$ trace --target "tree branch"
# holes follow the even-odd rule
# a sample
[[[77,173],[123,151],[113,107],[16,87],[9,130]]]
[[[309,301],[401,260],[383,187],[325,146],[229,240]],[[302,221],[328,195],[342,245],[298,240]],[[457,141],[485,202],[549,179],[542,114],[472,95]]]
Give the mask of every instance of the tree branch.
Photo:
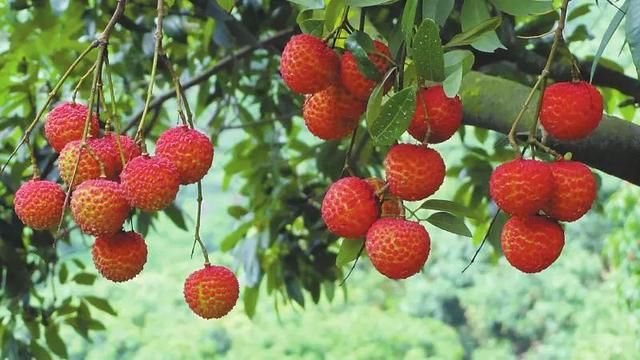
[[[581,140],[569,142],[561,142],[549,137],[549,146],[562,153],[571,152],[575,160],[581,161],[595,168],[636,185],[640,185],[640,126],[619,118],[605,115],[597,129],[589,136]],[[464,79],[460,94],[464,107],[464,123],[470,125],[492,130],[505,134],[509,132],[511,125],[511,120],[517,113],[531,89],[528,87],[506,79],[486,75],[476,72],[470,72]],[[518,131],[526,132],[532,121],[535,110],[529,108],[518,127]]]
[[[255,50],[271,46],[280,43],[284,40],[289,38],[294,33],[293,29],[279,31],[272,36],[256,43],[256,44],[245,46],[232,54],[223,58],[214,65],[200,74],[188,80],[182,84],[183,90],[186,90],[207,80],[214,75],[228,68],[237,60],[251,55]],[[171,89],[155,98],[150,104],[148,109],[152,109],[162,105],[166,101],[174,97],[176,93],[175,89]],[[143,114],[142,109],[127,119],[127,125],[124,131],[130,130]]]

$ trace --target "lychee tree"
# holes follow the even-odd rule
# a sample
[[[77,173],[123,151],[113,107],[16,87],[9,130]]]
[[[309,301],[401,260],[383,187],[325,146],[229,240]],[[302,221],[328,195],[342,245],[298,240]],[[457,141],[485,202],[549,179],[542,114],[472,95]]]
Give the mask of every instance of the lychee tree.
[[[526,273],[544,270],[559,256],[565,240],[560,222],[574,221],[590,209],[596,197],[596,181],[587,165],[634,184],[640,184],[640,128],[633,123],[640,83],[602,55],[618,26],[624,29],[631,58],[640,67],[640,23],[622,20],[640,15],[640,4],[630,0],[599,5],[617,8],[608,28],[596,53],[580,59],[570,49],[591,34],[584,26],[570,26],[598,7],[584,1],[410,0],[179,1],[10,1],[0,6],[8,18],[0,26],[8,38],[0,40],[0,134],[2,141],[0,244],[1,303],[0,346],[2,355],[48,357],[47,350],[65,358],[67,350],[58,333],[61,326],[70,326],[85,338],[105,327],[90,315],[93,308],[116,314],[106,300],[92,296],[56,297],[55,289],[70,281],[90,285],[97,277],[78,259],[60,257],[54,245],[79,232],[90,235],[96,269],[111,281],[129,280],[142,270],[147,254],[144,238],[162,211],[180,228],[192,228],[195,237],[185,242],[185,258],[199,244],[205,266],[185,276],[184,296],[189,308],[204,318],[225,316],[240,298],[248,315],[253,317],[261,288],[277,302],[304,304],[334,295],[362,255],[368,255],[375,268],[391,279],[406,278],[423,269],[430,247],[439,245],[427,232],[433,226],[471,239],[481,251],[503,252],[510,264]],[[207,201],[200,180],[211,171],[224,172],[223,189],[234,183],[245,200],[243,206],[229,204],[228,213],[237,224],[224,239],[201,239],[202,204]],[[197,188],[197,209],[179,209],[173,202],[180,185]],[[229,148],[230,162],[213,165],[213,145],[223,141],[227,134],[238,140]],[[447,175],[462,182],[452,199],[433,198]],[[238,261],[231,270],[216,264],[212,253],[233,251]],[[458,157],[439,153],[437,143],[459,141],[463,150]],[[184,212],[193,213],[194,225],[186,224]]]

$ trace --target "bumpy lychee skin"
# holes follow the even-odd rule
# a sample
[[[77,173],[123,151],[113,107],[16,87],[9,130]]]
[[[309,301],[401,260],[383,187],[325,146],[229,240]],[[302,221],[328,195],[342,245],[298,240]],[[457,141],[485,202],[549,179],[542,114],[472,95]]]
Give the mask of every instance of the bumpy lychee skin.
[[[517,216],[513,217],[506,222],[502,230],[501,237],[501,247],[506,258],[511,265],[521,271],[527,273],[537,273],[549,267],[559,256],[564,245],[564,231],[560,225],[555,221],[545,217],[536,215],[532,215],[521,217]]]
[[[392,147],[389,151],[384,161],[384,166],[389,187],[390,192],[394,195],[403,200],[413,201],[423,199],[431,195],[437,191],[444,181],[446,171],[444,161],[438,152],[432,149],[417,145],[409,144],[399,144]]]
[[[499,165],[492,173],[489,184],[491,196],[500,209],[511,215],[530,215],[535,214],[544,207],[551,197],[553,190],[553,177],[549,168],[546,163],[535,160],[516,159]]]
[[[402,200],[395,196],[389,194],[388,190],[384,190],[386,183],[381,179],[373,177],[365,179],[374,189],[375,193],[379,200],[381,199],[380,210],[380,217],[404,218],[405,212]]]
[[[552,85],[546,88],[544,93],[540,115],[540,121],[545,130],[553,137],[560,140],[575,140],[583,138],[587,136],[599,126],[603,113],[603,100],[601,94],[595,87],[584,81],[577,82],[560,82]]]
[[[109,154],[111,159],[109,163],[113,163],[115,168],[114,172],[119,175],[123,168],[123,158],[125,164],[134,158],[141,155],[141,151],[139,147],[131,137],[124,135],[119,135],[119,148],[118,145],[118,141],[116,137],[112,132],[103,137],[95,140],[96,146],[103,147],[105,152]]]
[[[543,210],[549,216],[557,220],[570,222],[579,219],[590,210],[596,197],[596,181],[594,176],[588,166],[576,161],[566,161],[562,160],[548,164],[553,176],[553,191],[549,201]]]
[[[310,94],[318,92],[337,82],[339,71],[339,59],[336,53],[324,43],[321,39],[311,35],[305,34],[300,34],[292,37],[286,45],[282,54],[280,64],[280,71],[286,85],[293,91],[300,94]]]
[[[366,181],[356,177],[347,177],[339,180],[332,184],[327,191],[323,200],[321,208],[321,214],[323,219],[329,230],[336,235],[349,239],[353,239],[365,236],[369,228],[377,219],[379,215],[379,205],[373,187]]]
[[[351,133],[357,126],[359,118],[365,110],[365,104],[348,93],[344,88],[337,86],[331,86],[324,90],[308,97],[303,106],[303,117],[306,125],[310,132],[319,138],[325,140],[334,140],[342,138]]]
[[[185,282],[183,291],[185,300],[192,311],[197,315],[205,319],[220,318],[224,316],[230,312],[236,304],[239,294],[239,284],[237,279],[233,272],[225,267],[206,264],[204,268],[196,271],[189,275]]]
[[[156,145],[156,155],[166,158],[174,164],[179,172],[181,184],[189,184],[194,183],[202,179],[211,167],[214,155],[214,148],[209,138],[204,134],[196,130],[188,128],[187,126],[180,126],[165,131],[158,139]]]
[[[78,185],[87,180],[99,178],[101,175],[100,164],[91,154],[100,159],[104,167],[106,177],[113,180],[117,178],[117,163],[115,158],[108,147],[104,146],[101,139],[89,139],[86,144],[91,151],[90,153],[87,149],[83,149],[80,156],[80,160],[74,181],[73,187]],[[81,140],[77,140],[71,142],[66,145],[60,154],[58,164],[61,177],[67,185],[71,182],[81,146]]]
[[[70,205],[73,218],[83,232],[87,234],[96,236],[114,234],[120,231],[131,209],[125,197],[121,187],[117,182],[103,179],[95,179],[84,182],[77,187],[73,193]]]
[[[430,238],[425,228],[419,223],[402,219],[382,218],[374,223],[367,233],[365,244],[368,256],[376,269],[384,275],[392,279],[405,279],[419,272],[424,265],[429,255],[430,249]]]
[[[462,103],[458,96],[451,98],[447,97],[441,84],[431,87],[422,89],[418,92],[416,102],[416,109],[408,130],[409,134],[419,141],[424,142],[427,137],[428,131],[428,143],[440,143],[445,141],[452,137],[461,125],[462,117]]]
[[[65,194],[59,185],[53,182],[45,180],[34,179],[22,184],[15,194],[14,207],[16,213],[19,219],[27,226],[37,230],[51,229],[58,225],[62,215],[65,198]]]
[[[123,282],[134,278],[141,272],[147,260],[147,247],[143,238],[140,234],[133,232],[119,232],[115,234],[98,236],[92,248],[92,257],[96,268],[104,278],[116,282]]]
[[[340,75],[341,81],[345,88],[358,99],[365,101],[368,99],[378,82],[368,78],[359,70],[356,60],[353,54],[347,51],[341,58]],[[378,71],[381,79],[387,71],[390,65],[388,60],[391,56],[388,47],[380,41],[374,40],[374,46],[376,51],[385,55],[386,57],[373,53],[368,56],[370,60]]]
[[[88,108],[84,105],[76,103],[65,102],[58,105],[48,113],[45,123],[45,136],[49,143],[56,152],[60,152],[67,143],[76,140],[81,140],[86,119]],[[99,127],[98,120],[94,113],[90,122],[89,137],[98,137]]]
[[[170,161],[162,157],[145,155],[141,155],[127,163],[120,177],[125,196],[132,206],[141,210],[149,212],[157,211],[165,208],[174,200],[178,191],[180,183],[180,179],[179,174],[174,164]]]

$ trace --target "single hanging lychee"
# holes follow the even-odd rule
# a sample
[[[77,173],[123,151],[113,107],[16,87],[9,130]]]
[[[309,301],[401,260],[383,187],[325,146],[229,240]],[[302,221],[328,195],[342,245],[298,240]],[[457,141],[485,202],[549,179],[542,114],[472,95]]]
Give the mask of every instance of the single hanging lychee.
[[[444,162],[438,152],[425,146],[409,144],[399,144],[393,146],[389,151],[384,161],[384,167],[390,192],[394,195],[403,200],[413,201],[423,199],[431,195],[437,191],[444,181],[446,170]]]
[[[505,224],[502,230],[501,237],[501,247],[506,258],[511,265],[521,271],[527,273],[534,273],[539,272],[547,268],[558,258],[564,245],[564,231],[560,225],[555,221],[545,217],[536,215],[528,216],[515,216],[509,219]]]
[[[101,175],[100,162],[102,163],[106,178],[113,180],[117,179],[117,173],[118,163],[113,155],[107,147],[101,145],[102,140],[96,139],[89,139],[87,142],[87,147],[81,151],[81,140],[72,141],[65,146],[58,159],[58,164],[61,177],[68,186],[73,178],[74,179],[73,188],[87,180],[99,178]],[[74,178],[74,171],[77,162],[77,171]],[[78,163],[78,154],[80,153],[80,158]]]
[[[128,162],[120,175],[121,183],[126,198],[132,206],[141,210],[149,212],[158,211],[163,209],[169,205],[176,197],[180,183],[180,179],[178,171],[173,163],[169,160],[162,157],[145,155],[141,155]]]
[[[560,160],[548,164],[553,176],[553,189],[551,197],[549,201],[543,209],[547,215],[557,220],[570,222],[579,219],[590,210],[596,197],[596,181],[594,176],[588,166],[576,161],[570,161]]]
[[[194,129],[191,129],[186,126],[178,126],[164,132],[158,139],[156,145],[156,155],[162,157],[166,158],[174,164],[180,176],[180,180],[181,184],[191,184],[200,181],[206,174],[211,167],[214,155],[214,149],[210,139],[204,134]]]
[[[321,208],[321,212],[323,220],[331,232],[338,236],[353,239],[365,236],[370,226],[375,222],[379,215],[379,209],[378,200],[372,186],[366,181],[356,177],[347,177],[339,180],[332,184],[327,191],[323,200]]]
[[[184,284],[184,290],[183,290],[185,301],[193,312],[204,319],[221,318],[230,312],[236,304],[239,294],[239,283],[234,273],[226,267],[206,264],[204,268],[196,271],[189,275]]]
[[[141,272],[147,260],[147,247],[144,240],[140,234],[133,232],[121,232],[115,234],[98,236],[92,248],[92,257],[96,268],[102,276],[109,280],[116,282],[122,282],[132,279]]]
[[[65,194],[59,185],[51,181],[37,179],[33,179],[21,185],[15,194],[14,207],[16,214],[21,221],[27,226],[37,230],[51,229],[58,225],[61,218],[64,206]]]
[[[72,212],[73,219],[84,233],[96,236],[113,234],[119,232],[128,216],[131,209],[125,197],[121,186],[116,182],[104,179],[95,179],[86,181],[81,184],[74,190],[70,205]]]
[[[549,168],[546,163],[536,160],[527,160],[519,158],[499,165],[493,172],[490,178],[489,188],[491,196],[500,209],[511,215],[531,215],[535,214],[545,206],[551,197],[553,190],[553,177]]]
[[[359,118],[365,112],[365,104],[351,95],[343,88],[339,86],[331,86],[324,90],[308,97],[303,106],[303,118],[307,127],[311,133],[323,140],[334,140],[339,139],[348,135],[357,127]]]
[[[65,145],[72,141],[81,140],[88,111],[87,106],[77,103],[65,102],[56,106],[48,113],[44,127],[46,139],[56,152],[61,152]],[[95,112],[90,119],[88,137],[97,137],[99,132],[99,124]]]
[[[440,143],[452,137],[462,124],[462,104],[460,98],[456,96],[452,98],[447,97],[441,84],[422,89],[417,94],[415,112],[407,132],[420,142],[427,140],[428,143]]]
[[[285,84],[294,92],[301,94],[311,94],[319,92],[338,81],[339,69],[339,59],[336,53],[323,42],[320,38],[307,34],[300,34],[292,37],[286,45],[282,54],[280,64],[280,71]]]

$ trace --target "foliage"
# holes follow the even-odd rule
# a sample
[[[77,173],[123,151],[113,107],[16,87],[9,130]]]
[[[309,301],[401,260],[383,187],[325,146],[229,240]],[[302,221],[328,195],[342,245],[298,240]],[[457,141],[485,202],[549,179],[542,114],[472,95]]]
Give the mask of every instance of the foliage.
[[[427,82],[442,81],[448,95],[458,93],[464,76],[472,69],[515,79],[530,86],[533,80],[492,52],[500,48],[546,54],[551,44],[545,37],[527,43],[513,36],[544,33],[557,17],[550,1],[449,0],[425,1],[351,0],[233,1],[166,0],[165,51],[186,84],[204,74],[186,90],[196,116],[196,125],[215,140],[217,153],[212,172],[217,174],[211,190],[206,191],[205,205],[219,209],[228,205],[224,232],[215,232],[217,249],[231,254],[242,271],[244,311],[252,317],[264,309],[267,294],[276,306],[294,303],[302,307],[334,296],[358,249],[340,247],[337,237],[328,234],[319,216],[319,203],[328,184],[341,176],[349,147],[346,141],[321,143],[304,131],[298,113],[304,99],[291,95],[278,76],[279,53],[285,39],[297,29],[323,37],[338,32],[337,48],[366,49],[372,38],[386,40],[395,62],[403,65],[395,75],[395,88],[385,96],[380,86],[370,99],[365,120],[354,139],[351,164],[359,176],[381,176],[381,161],[389,145],[403,137],[414,107],[416,89]],[[578,284],[587,283],[595,290],[619,287],[628,306],[637,310],[637,280],[635,275],[593,284],[598,268],[584,263],[549,289],[525,287],[513,279],[496,287],[467,287],[455,281],[438,287],[438,297],[461,285],[456,298],[471,316],[491,312],[494,323],[456,324],[450,308],[433,310],[433,306],[451,306],[448,297],[436,305],[402,305],[412,311],[385,317],[378,333],[370,333],[368,319],[383,317],[384,301],[359,309],[355,316],[346,309],[335,323],[320,329],[324,334],[350,320],[363,330],[360,336],[372,345],[358,349],[355,359],[403,352],[408,357],[460,358],[464,352],[477,347],[486,353],[524,353],[540,335],[571,322],[577,348],[587,354],[595,342],[580,332],[581,322],[590,323],[595,315],[587,314],[572,323],[570,307],[558,309],[549,304],[582,302]],[[8,358],[68,356],[67,336],[71,330],[86,339],[104,339],[104,315],[120,313],[101,296],[80,289],[97,281],[93,271],[85,267],[87,247],[73,228],[59,236],[57,249],[51,246],[58,234],[25,230],[12,211],[13,196],[20,183],[31,176],[29,152],[23,147],[0,179],[0,355]],[[57,81],[81,51],[92,41],[114,10],[114,1],[13,0],[0,4],[4,17],[0,27],[0,160],[5,161]],[[487,196],[487,181],[494,164],[512,156],[505,138],[482,129],[463,128],[456,146],[446,148],[449,179],[442,200],[412,205],[429,223],[453,233],[471,236],[474,245],[482,241],[494,210]],[[109,57],[116,90],[116,105],[122,126],[131,133],[146,93],[153,50],[155,3],[144,0],[131,0],[109,42]],[[629,253],[635,251],[630,237],[636,226],[624,215],[633,209],[627,194],[613,200],[613,209],[625,208],[612,220],[628,231],[611,234],[606,258],[616,267],[637,275]],[[168,221],[183,229],[190,225],[191,209],[173,206],[163,214],[135,214],[131,226],[146,235],[165,229]],[[46,178],[58,179],[54,153],[46,144],[39,123],[32,140],[40,170]],[[148,133],[151,139],[178,122],[173,99],[153,109]],[[286,349],[292,357],[324,350],[333,343],[312,333],[300,341],[305,348]],[[80,78],[90,69],[91,61],[83,61],[54,98],[55,102],[69,99]],[[508,307],[506,292],[530,298],[539,290],[551,302],[526,302]],[[638,62],[636,26],[630,21],[625,24],[632,58]],[[608,307],[614,300],[585,293],[583,306]],[[167,73],[159,75],[156,94],[173,94],[171,78]],[[611,109],[627,98],[615,89],[604,93]],[[567,37],[569,48],[588,39],[576,29]],[[488,233],[494,260],[498,258],[497,229]],[[436,278],[427,275],[411,282],[419,291]],[[227,203],[211,196],[221,189],[236,195]],[[576,4],[571,22],[598,10],[595,6],[579,12]],[[186,263],[191,238],[181,232],[183,258]],[[378,346],[379,338],[397,338],[396,348]],[[135,353],[138,345],[121,341],[122,354]],[[207,335],[224,345],[226,334],[216,329]],[[363,25],[349,36],[343,31],[345,22]],[[89,87],[85,82],[80,89],[79,100],[89,98]],[[571,54],[561,51],[558,63],[569,63]],[[503,338],[493,345],[482,341],[497,334]],[[636,110],[629,105],[623,114],[631,120]],[[599,50],[593,63],[608,64]],[[612,29],[604,36],[603,48],[614,37]],[[367,56],[358,56],[360,67],[367,69]],[[553,316],[553,324],[541,326],[540,319]],[[312,321],[323,322],[330,314],[318,314]],[[59,249],[82,250],[61,256]],[[147,326],[146,319],[136,317],[132,321]],[[376,280],[371,287],[392,285]],[[477,271],[498,272],[482,265]],[[435,318],[419,322],[415,316]],[[379,296],[399,296],[396,291]],[[459,343],[451,327],[457,327]],[[612,318],[624,316],[613,310]],[[223,216],[219,210],[209,216]],[[499,274],[492,281],[501,282]]]

